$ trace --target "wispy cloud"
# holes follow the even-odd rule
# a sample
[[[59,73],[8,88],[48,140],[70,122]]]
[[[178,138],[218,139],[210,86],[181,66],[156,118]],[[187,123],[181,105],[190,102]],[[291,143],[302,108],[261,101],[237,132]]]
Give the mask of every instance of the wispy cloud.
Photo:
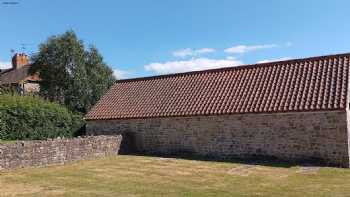
[[[195,49],[188,48],[184,49],[181,49],[177,50],[172,53],[174,57],[179,57],[183,58],[189,56],[196,56],[207,53],[212,53],[216,51],[215,49],[211,48],[207,48]]]
[[[118,79],[124,79],[128,77],[128,72],[124,70],[117,69],[113,69],[113,75]]]
[[[241,60],[235,58],[236,54],[242,54],[254,51],[274,48],[281,47],[287,47],[292,46],[292,42],[287,42],[281,45],[275,44],[249,45],[238,45],[227,48],[223,50],[227,56],[222,59],[213,59],[206,57],[201,56],[201,55],[215,52],[217,50],[213,48],[202,48],[200,49],[186,48],[174,51],[172,54],[173,56],[182,58],[191,57],[191,59],[187,60],[182,60],[162,62],[156,62],[145,65],[144,68],[146,71],[150,71],[159,74],[163,74],[183,72],[201,70],[217,68],[226,67],[238,66],[243,64]],[[284,58],[271,59],[267,59],[259,61],[258,63],[263,63],[275,61],[280,61],[284,60],[291,59],[290,57],[282,57]]]
[[[243,64],[242,62],[237,60],[219,59],[200,58],[196,58],[194,59],[183,61],[172,61],[161,63],[151,63],[147,65],[144,66],[145,70],[155,72],[159,74],[175,73],[182,72],[193,71],[209,69],[225,67],[229,67],[241,65]]]
[[[201,49],[195,50],[195,53],[200,54],[207,53],[211,53],[217,51],[215,49],[211,48],[203,48]]]
[[[224,50],[224,52],[234,54],[243,54],[249,52],[258,50],[274,48],[278,47],[278,45],[276,44],[264,44],[262,45],[239,45],[228,48]]]
[[[288,57],[282,57],[282,58],[268,59],[263,60],[256,62],[259,63],[266,63],[271,62],[282,61],[292,59],[294,58]]]
[[[11,63],[10,62],[6,62],[0,61],[0,69],[6,69],[11,68]]]

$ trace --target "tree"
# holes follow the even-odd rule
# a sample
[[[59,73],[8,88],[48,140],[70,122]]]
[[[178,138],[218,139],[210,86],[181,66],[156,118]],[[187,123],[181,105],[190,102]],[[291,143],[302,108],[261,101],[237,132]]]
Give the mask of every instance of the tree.
[[[83,41],[79,40],[73,31],[68,31],[61,35],[51,37],[44,43],[39,46],[39,53],[38,53],[32,57],[33,65],[31,69],[31,73],[39,73],[41,80],[40,95],[52,101],[55,101],[66,105],[69,109],[85,113],[91,108],[115,81],[112,70],[104,63],[101,55],[93,45],[86,50]]]

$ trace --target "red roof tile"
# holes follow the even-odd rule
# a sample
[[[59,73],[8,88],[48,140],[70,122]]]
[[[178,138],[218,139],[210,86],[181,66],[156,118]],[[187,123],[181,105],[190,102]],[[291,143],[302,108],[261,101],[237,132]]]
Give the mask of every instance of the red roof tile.
[[[259,64],[235,67],[174,74],[117,81],[86,116],[86,119],[113,119],[159,117],[225,114],[244,113],[286,112],[299,111],[332,110],[345,109],[347,105],[347,94],[349,74],[350,54],[343,54],[317,57]]]

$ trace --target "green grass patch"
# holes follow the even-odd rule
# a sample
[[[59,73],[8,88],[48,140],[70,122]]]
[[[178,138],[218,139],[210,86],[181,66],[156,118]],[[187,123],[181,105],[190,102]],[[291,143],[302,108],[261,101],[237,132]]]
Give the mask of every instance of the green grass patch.
[[[69,165],[30,169],[24,169],[0,172],[0,192],[2,196],[79,196],[100,196],[104,197],[121,196],[196,196],[200,197],[211,196],[285,196],[289,197],[300,196],[350,196],[350,170],[337,168],[319,168],[306,170],[297,166],[282,167],[271,165],[248,165],[237,163],[200,161],[181,159],[164,159],[156,157],[128,156],[117,156],[96,160],[76,162]]]
[[[0,144],[13,144],[17,142],[18,141],[12,140],[0,140]]]

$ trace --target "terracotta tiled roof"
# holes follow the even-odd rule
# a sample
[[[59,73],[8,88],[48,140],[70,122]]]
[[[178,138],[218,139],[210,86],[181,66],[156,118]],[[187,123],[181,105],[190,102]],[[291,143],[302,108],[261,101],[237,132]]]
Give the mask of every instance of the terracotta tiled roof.
[[[350,59],[350,53],[343,54],[317,57],[259,64],[210,70],[125,80],[118,81],[100,100],[87,115],[85,119],[113,119],[181,116],[226,114],[243,113],[260,113],[329,110],[346,109]]]
[[[13,69],[3,73],[0,77],[0,84],[12,84],[17,83],[23,80],[35,81],[39,81],[40,80],[38,76],[36,75],[30,75],[29,73],[30,65],[26,65],[18,69]]]

